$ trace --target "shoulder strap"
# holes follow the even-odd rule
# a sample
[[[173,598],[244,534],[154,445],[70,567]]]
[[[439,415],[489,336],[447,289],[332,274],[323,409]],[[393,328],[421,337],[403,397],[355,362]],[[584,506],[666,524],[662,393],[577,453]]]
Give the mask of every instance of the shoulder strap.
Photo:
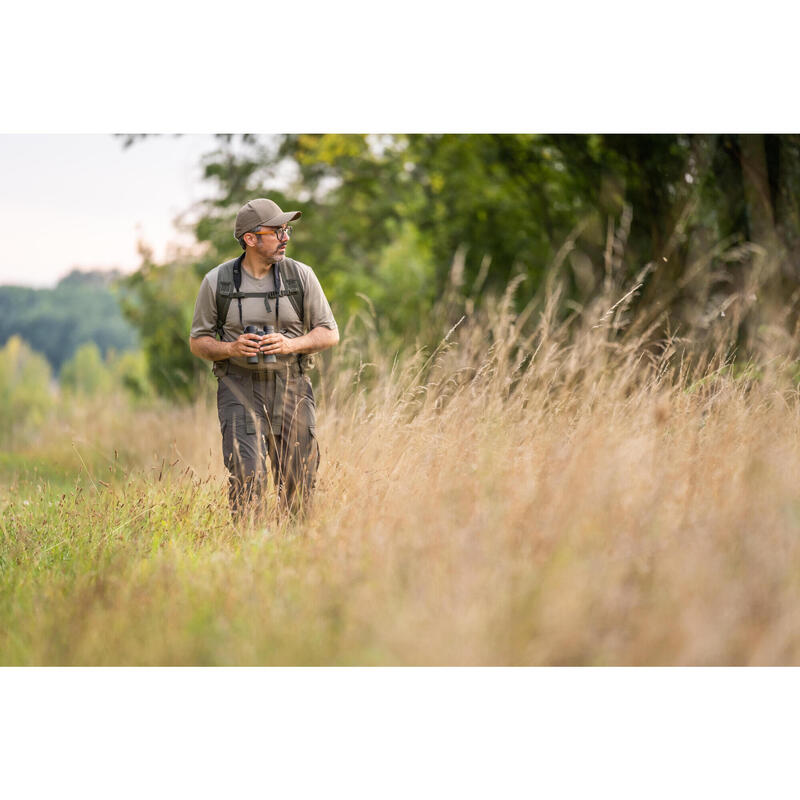
[[[286,290],[281,293],[287,295],[299,320],[304,324],[304,297],[303,284],[300,278],[300,272],[296,262],[292,259],[288,258],[284,258],[280,263],[281,277]]]
[[[224,324],[226,320],[231,300],[234,294],[238,294],[241,284],[241,264],[244,254],[236,258],[220,264],[218,275],[216,290],[217,322],[217,332],[221,339]]]

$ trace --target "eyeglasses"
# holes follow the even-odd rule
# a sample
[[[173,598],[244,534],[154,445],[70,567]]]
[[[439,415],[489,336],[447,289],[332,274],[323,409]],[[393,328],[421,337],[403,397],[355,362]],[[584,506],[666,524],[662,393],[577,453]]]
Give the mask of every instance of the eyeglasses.
[[[269,228],[265,230],[253,232],[256,236],[265,235],[270,233],[274,233],[277,239],[280,241],[287,239],[287,241],[292,234],[293,226],[283,226],[279,228]]]

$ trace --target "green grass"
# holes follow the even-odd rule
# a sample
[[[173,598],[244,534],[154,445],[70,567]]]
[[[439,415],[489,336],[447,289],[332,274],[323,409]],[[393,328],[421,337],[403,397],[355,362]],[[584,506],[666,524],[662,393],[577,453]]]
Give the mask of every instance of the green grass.
[[[287,519],[266,530],[261,526],[234,529],[228,514],[224,483],[195,478],[180,464],[162,470],[107,471],[104,486],[98,478],[24,455],[3,459],[4,505],[0,531],[0,663],[7,665],[190,665],[383,663],[391,656],[368,642],[353,649],[342,641],[342,578],[331,575],[315,557],[315,546],[308,533]]]
[[[75,474],[74,465],[43,459],[39,455],[14,452],[0,452],[0,491],[8,491],[12,486],[16,492],[22,491],[28,494],[37,493],[45,489],[56,491],[74,487],[76,480],[83,481],[83,476]]]

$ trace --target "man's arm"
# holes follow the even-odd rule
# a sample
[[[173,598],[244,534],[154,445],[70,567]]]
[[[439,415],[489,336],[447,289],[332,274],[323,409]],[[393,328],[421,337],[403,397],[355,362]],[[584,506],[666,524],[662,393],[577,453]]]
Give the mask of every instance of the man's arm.
[[[258,337],[252,334],[245,334],[235,341],[229,342],[217,341],[214,332],[217,326],[217,309],[215,291],[211,278],[213,271],[205,276],[201,284],[195,306],[189,340],[190,350],[196,356],[211,361],[225,360],[233,356],[249,356],[257,354]]]
[[[339,340],[339,332],[320,325],[301,337],[289,338],[277,333],[261,337],[254,334],[242,334],[237,340],[230,342],[219,341],[211,336],[190,337],[190,350],[194,355],[212,361],[218,361],[236,357],[254,356],[258,354],[260,344],[262,353],[269,354],[312,353],[324,350],[337,344]]]

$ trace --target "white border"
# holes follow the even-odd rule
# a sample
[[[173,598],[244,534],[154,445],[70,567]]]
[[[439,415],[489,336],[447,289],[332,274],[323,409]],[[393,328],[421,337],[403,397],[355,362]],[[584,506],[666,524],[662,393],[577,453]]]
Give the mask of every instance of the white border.
[[[207,2],[143,2],[134,9],[116,10],[102,2],[79,0],[69,5],[14,5],[8,9],[0,65],[4,75],[2,131],[11,132],[338,132],[465,131],[612,132],[797,131],[799,119],[795,95],[797,13],[791,5],[765,0],[758,5],[681,0],[650,6],[630,0],[518,4],[503,0],[488,4],[465,0],[459,3],[407,1],[397,5],[352,0],[252,7],[236,18],[236,10]]]
[[[794,669],[519,669],[190,669],[5,669],[0,674],[5,697],[0,748],[5,766],[4,786],[9,797],[79,796],[84,797],[244,797],[268,794],[279,797],[529,797],[541,790],[543,797],[782,797],[795,790],[793,729],[799,712]]]

